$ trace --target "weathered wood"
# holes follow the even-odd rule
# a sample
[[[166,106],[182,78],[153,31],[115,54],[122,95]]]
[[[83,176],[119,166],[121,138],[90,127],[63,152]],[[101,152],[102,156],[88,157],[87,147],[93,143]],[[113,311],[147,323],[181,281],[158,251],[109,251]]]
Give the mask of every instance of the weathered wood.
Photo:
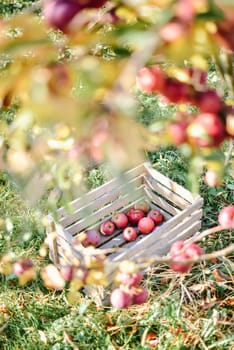
[[[157,196],[151,189],[145,187],[144,190],[144,191],[146,195],[150,200],[152,202],[156,204],[162,209],[166,212],[167,212],[174,216],[180,213],[181,211],[180,209],[176,208],[170,204],[165,200],[161,197]]]
[[[145,183],[149,186],[148,187],[158,194],[160,195],[181,209],[183,209],[189,206],[190,204],[190,202],[189,202],[175,193],[170,190],[166,187],[157,182],[156,180],[151,177],[147,176],[144,176]]]
[[[101,220],[101,218],[105,218],[110,213],[125,207],[128,204],[135,199],[139,198],[142,194],[144,185],[142,185],[133,192],[119,198],[115,201],[111,203],[103,208],[100,209],[93,214],[88,217],[86,217],[82,219],[76,223],[68,227],[67,228],[70,233],[74,235],[75,234],[82,231],[83,230],[89,226],[92,225]]]
[[[194,201],[198,196],[199,195],[194,195],[186,189],[180,185],[166,177],[166,176],[162,174],[155,169],[148,163],[147,162],[143,164],[148,174],[152,176],[152,178],[157,179],[157,181],[161,182],[163,185],[167,187],[172,191],[178,194],[183,198],[190,202],[191,203],[195,202]]]
[[[120,197],[127,194],[127,193],[131,194],[131,190],[133,192],[142,184],[143,180],[143,176],[141,175],[135,178],[127,183],[128,184],[123,184],[118,187],[111,190],[94,200],[90,202],[86,203],[83,202],[83,206],[82,206],[73,213],[70,215],[59,220],[59,223],[65,227],[70,225],[75,222],[92,214],[96,211],[102,207],[103,207],[109,203],[114,201]]]
[[[140,164],[140,165],[128,171],[121,176],[120,176],[109,181],[95,189],[92,190],[87,193],[79,198],[76,199],[71,202],[70,205],[73,209],[80,208],[80,206],[83,206],[83,203],[88,203],[91,201],[96,199],[106,193],[110,191],[115,187],[118,186],[125,181],[125,182],[130,180],[141,174],[144,175],[146,172],[146,168],[145,170],[144,164]],[[63,217],[68,215],[67,214],[66,209],[63,207],[57,210],[59,217]]]

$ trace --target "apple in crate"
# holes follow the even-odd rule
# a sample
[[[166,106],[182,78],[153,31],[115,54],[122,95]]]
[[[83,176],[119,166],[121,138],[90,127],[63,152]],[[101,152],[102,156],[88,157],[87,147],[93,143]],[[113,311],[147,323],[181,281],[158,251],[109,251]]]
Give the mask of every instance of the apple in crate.
[[[144,213],[148,213],[150,209],[150,206],[148,202],[144,201],[141,201],[139,202],[134,205],[134,209],[138,209],[143,210]]]
[[[101,234],[105,236],[109,236],[113,234],[115,230],[115,225],[112,221],[108,220],[106,221],[104,221],[100,226],[100,230]]]
[[[155,229],[155,224],[153,220],[149,217],[143,217],[143,219],[142,217],[138,223],[138,228],[140,232],[140,233],[144,234],[148,234],[153,231],[154,227]]]
[[[123,236],[126,241],[134,241],[137,237],[138,236],[137,233],[136,229],[132,227],[126,227],[123,232]]]
[[[127,227],[128,223],[128,218],[126,214],[122,213],[116,213],[112,216],[111,220],[115,225],[118,229],[122,229],[126,227]]]
[[[161,213],[162,212],[156,209],[152,209],[152,211],[151,209],[147,216],[153,220],[155,224],[156,225],[160,224],[164,219],[163,214]]]
[[[97,230],[93,229],[89,229],[84,232],[85,236],[84,240],[82,240],[82,242],[83,246],[87,247],[87,246],[91,245],[96,247],[101,241],[101,236],[99,232]]]
[[[139,220],[145,216],[145,214],[143,210],[139,209],[132,208],[128,211],[127,216],[129,220],[132,224],[138,224]]]

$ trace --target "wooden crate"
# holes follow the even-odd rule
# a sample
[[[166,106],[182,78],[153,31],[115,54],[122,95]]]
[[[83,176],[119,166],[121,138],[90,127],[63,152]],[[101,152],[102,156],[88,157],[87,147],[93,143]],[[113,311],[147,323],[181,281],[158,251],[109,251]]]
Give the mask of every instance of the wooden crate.
[[[120,246],[122,251],[109,254],[110,261],[115,262],[128,259],[136,259],[144,257],[149,257],[155,254],[163,254],[167,253],[172,243],[177,240],[181,239],[183,240],[194,235],[200,230],[201,223],[203,199],[198,195],[194,196],[190,192],[157,171],[148,163],[143,163],[135,168],[95,189],[70,203],[73,209],[72,213],[68,214],[64,208],[57,209],[58,221],[55,223],[52,218],[48,216],[49,223],[47,227],[48,240],[50,252],[50,258],[58,267],[65,264],[71,264],[80,256],[74,247],[74,236],[88,228],[98,228],[102,222],[110,218],[114,211],[126,211],[135,203],[144,199],[149,202],[150,206],[161,210],[164,215],[165,221],[151,233],[147,235],[139,235],[136,241],[130,242],[126,242],[122,237],[121,231],[116,231],[114,235],[106,237],[102,236],[101,244],[97,247],[105,249]],[[51,235],[52,230],[56,235]],[[107,272],[111,274],[111,269]]]

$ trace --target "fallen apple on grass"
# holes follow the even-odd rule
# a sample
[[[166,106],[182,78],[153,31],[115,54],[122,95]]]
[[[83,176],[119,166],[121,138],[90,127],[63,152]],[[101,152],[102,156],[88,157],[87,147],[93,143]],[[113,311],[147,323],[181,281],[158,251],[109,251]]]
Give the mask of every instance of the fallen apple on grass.
[[[34,265],[31,259],[27,258],[22,258],[15,262],[13,266],[13,271],[16,276],[20,276],[28,270],[32,268],[33,268]]]
[[[110,301],[113,308],[117,309],[121,309],[126,308],[132,304],[132,296],[128,293],[119,288],[113,290],[110,297]]]
[[[145,303],[148,297],[148,292],[144,287],[140,286],[138,287],[133,289],[133,299],[132,303],[138,305]]]

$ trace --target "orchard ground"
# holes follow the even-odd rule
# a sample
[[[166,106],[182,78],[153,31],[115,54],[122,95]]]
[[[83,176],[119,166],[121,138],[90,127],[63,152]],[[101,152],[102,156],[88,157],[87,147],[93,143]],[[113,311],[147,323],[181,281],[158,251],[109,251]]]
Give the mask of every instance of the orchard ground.
[[[144,304],[117,311],[109,308],[98,308],[92,300],[87,298],[81,293],[76,305],[69,305],[66,298],[66,292],[56,292],[47,290],[38,278],[24,287],[19,287],[17,280],[13,275],[1,278],[0,307],[0,347],[5,350],[28,349],[92,349],[107,349],[233,349],[233,287],[232,262],[230,256],[219,259],[196,264],[189,273],[184,276],[175,274],[165,264],[152,267],[145,276],[143,284],[149,292],[148,301]],[[0,216],[12,219],[13,229],[8,232],[1,231],[0,254],[9,249],[20,256],[31,256],[37,265],[43,265],[46,261],[42,260],[38,254],[39,248],[44,238],[44,231],[37,219],[37,211],[27,209],[16,186],[12,183],[8,174],[1,174],[0,185]],[[234,201],[233,185],[231,177],[225,177],[223,186],[209,189],[200,178],[200,188],[205,200],[203,223],[203,229],[216,225],[219,209]],[[165,174],[183,185],[186,183],[187,164],[174,148],[167,148],[148,155],[155,167]],[[230,245],[232,233],[229,229],[206,238],[201,244],[207,253]],[[105,180],[105,172],[100,168],[90,170],[87,178],[90,189],[99,185]]]
[[[133,349],[142,350],[152,349],[167,350],[201,350],[205,349],[234,350],[233,326],[234,322],[233,306],[234,302],[233,283],[233,262],[230,256],[196,264],[188,274],[180,275],[171,271],[167,265],[157,265],[150,268],[143,280],[143,286],[148,290],[149,296],[148,301],[141,305],[134,305],[122,310],[114,310],[109,307],[98,308],[93,301],[80,293],[75,304],[71,306],[67,300],[66,291],[57,292],[46,289],[39,277],[21,288],[15,275],[4,276],[0,275],[1,286],[0,295],[0,350],[41,350],[46,349],[59,350],[82,349],[108,350],[121,349],[128,350]],[[7,173],[0,173],[0,218],[7,219],[6,229],[0,228],[0,255],[10,251],[19,257],[31,257],[37,266],[42,266],[50,261],[41,257],[38,252],[45,237],[44,229],[39,219],[37,209],[29,209],[22,198],[18,187]],[[202,225],[204,229],[217,225],[219,209],[234,202],[233,179],[226,175],[222,186],[208,187],[200,177],[199,181],[200,191],[205,201]],[[188,186],[188,163],[174,148],[168,147],[146,155],[157,169],[175,181],[186,187]],[[142,94],[140,98],[142,108],[138,119],[148,125],[157,116],[163,117],[170,115],[172,108],[161,108],[156,98]],[[206,253],[227,247],[231,242],[233,233],[230,229],[206,237],[201,243]],[[89,188],[97,187],[106,180],[106,171],[102,168],[94,168],[86,175]],[[15,1],[13,5],[10,0],[0,5],[0,12],[6,14],[19,10],[37,1]],[[15,115],[11,110],[0,117],[10,119]],[[46,203],[41,202],[39,208],[46,208]]]

